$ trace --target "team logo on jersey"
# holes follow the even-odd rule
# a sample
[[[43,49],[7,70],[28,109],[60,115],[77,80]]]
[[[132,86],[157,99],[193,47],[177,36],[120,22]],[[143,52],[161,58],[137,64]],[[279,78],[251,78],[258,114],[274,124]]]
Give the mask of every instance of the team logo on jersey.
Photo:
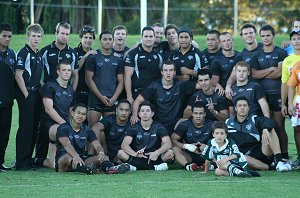
[[[23,65],[23,59],[22,61],[21,57],[19,57],[18,60],[17,64],[19,65]]]
[[[228,68],[229,65],[227,64],[223,64],[222,67],[224,68]]]
[[[115,131],[110,131],[110,135],[113,136],[115,136]]]
[[[230,150],[228,148],[224,150],[223,153],[224,154],[229,154]]]
[[[65,91],[63,91],[63,95],[67,95],[69,94]]]
[[[181,60],[181,63],[184,63],[184,60]]]
[[[146,57],[144,56],[139,56],[139,58],[144,59]]]
[[[271,55],[266,55],[265,58],[269,58],[267,59],[271,58]]]
[[[233,63],[234,63],[234,59],[233,61],[232,59],[228,62]]]
[[[252,91],[254,89],[250,88],[247,88],[246,91]]]
[[[190,138],[191,137],[193,136],[191,131],[188,131],[186,135],[186,136]]]
[[[16,63],[15,62],[15,60],[13,59],[9,59],[9,63],[12,64]]]
[[[213,153],[218,153],[218,150],[216,146],[212,146],[212,149]]]
[[[58,91],[55,95],[58,97],[62,96],[61,95],[60,91],[59,93]]]
[[[173,57],[173,60],[178,60],[180,58],[178,57]]]
[[[104,61],[106,62],[110,62],[110,59],[105,58]]]
[[[126,63],[130,63],[131,61],[130,57],[126,57],[125,61]]]
[[[69,59],[71,56],[72,55],[66,54],[66,57]]]
[[[153,58],[156,59],[158,58],[157,55],[153,55]]]
[[[249,130],[251,130],[252,126],[253,125],[249,124],[247,126],[246,124],[246,129]]]
[[[273,60],[276,60],[280,58],[278,56],[274,57],[276,56],[272,57]]]
[[[191,56],[190,54],[188,57],[189,60],[192,60],[193,58],[192,54]]]
[[[241,88],[237,91],[239,92],[243,92],[244,90],[244,88]]]
[[[143,137],[141,133],[138,133],[136,136],[138,140],[141,140]]]
[[[119,128],[117,131],[119,132],[117,133],[123,133],[124,131],[124,129],[123,128]]]
[[[36,59],[34,58],[36,57],[31,57],[32,60]]]
[[[151,62],[151,59],[148,59],[148,62]]]
[[[170,92],[166,92],[166,95],[170,95]]]

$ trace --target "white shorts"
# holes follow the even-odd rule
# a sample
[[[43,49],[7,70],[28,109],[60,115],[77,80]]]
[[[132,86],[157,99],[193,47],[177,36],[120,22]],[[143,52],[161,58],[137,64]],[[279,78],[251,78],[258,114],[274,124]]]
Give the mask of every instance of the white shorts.
[[[294,100],[294,107],[298,106],[298,109],[297,107],[296,112],[294,116],[293,115],[291,119],[292,125],[293,127],[298,126],[300,125],[300,96],[298,95],[297,95]]]

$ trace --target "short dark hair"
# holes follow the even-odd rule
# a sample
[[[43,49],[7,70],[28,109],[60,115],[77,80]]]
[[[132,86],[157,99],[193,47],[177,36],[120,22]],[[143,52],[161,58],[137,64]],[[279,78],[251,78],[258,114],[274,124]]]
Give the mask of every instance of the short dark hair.
[[[144,101],[140,103],[138,109],[138,111],[139,113],[143,105],[144,106],[149,106],[152,112],[155,112],[155,109],[152,103],[148,101],[144,100],[146,101]]]
[[[242,33],[243,29],[250,28],[252,28],[253,29],[255,34],[256,34],[256,29],[254,25],[249,23],[247,23],[243,25],[240,31],[240,36],[244,35]]]
[[[2,31],[6,31],[13,32],[13,29],[11,24],[7,23],[0,23],[0,33],[2,33]]]
[[[144,31],[153,31],[153,32],[155,36],[155,32],[154,29],[150,26],[145,26],[142,30],[141,34],[143,37]]]
[[[163,69],[163,65],[173,65],[174,67],[174,71],[176,71],[176,67],[174,62],[170,60],[164,60],[162,65],[161,68],[161,72]]]
[[[202,109],[206,110],[206,107],[204,103],[200,101],[196,101],[192,104],[191,111],[194,112],[194,109],[197,108],[204,108]]]
[[[259,34],[261,35],[261,31],[271,31],[272,35],[275,36],[275,32],[274,28],[270,25],[265,25],[259,30]]]
[[[226,124],[222,121],[214,121],[212,125],[212,135],[216,129],[224,129],[225,133],[228,134],[228,129]]]
[[[250,71],[250,66],[247,62],[243,61],[240,61],[236,63],[235,67],[239,66],[242,67],[247,67],[248,71]]]
[[[104,31],[100,33],[99,38],[99,40],[101,40],[104,34],[110,34],[112,37],[113,39],[113,34],[109,31],[108,30],[104,30]]]
[[[217,35],[217,38],[221,37],[220,36],[220,32],[218,30],[212,29],[214,30],[210,30],[207,34],[213,34]]]
[[[155,23],[151,26],[154,27],[162,27],[164,26],[160,23]]]
[[[121,99],[123,100],[119,100],[117,104],[117,109],[119,107],[121,103],[124,103],[129,105],[131,109],[131,103],[126,99]]]
[[[66,29],[71,29],[71,27],[69,23],[65,22],[59,22],[56,26],[56,33],[59,33],[59,28],[62,27]]]
[[[82,38],[83,38],[84,35],[88,33],[92,34],[94,40],[95,38],[95,30],[92,26],[86,25],[85,25],[80,29],[79,33],[79,37]]]
[[[59,61],[59,62],[57,66],[57,70],[60,70],[60,66],[63,65],[71,65],[71,62],[68,60],[63,60]]]
[[[174,30],[178,33],[179,28],[174,24],[169,24],[165,27],[164,32],[166,38],[167,34],[167,31],[170,29],[176,29]]]
[[[118,25],[114,27],[112,31],[113,36],[115,33],[115,31],[120,30],[125,30],[127,36],[128,32],[127,28],[123,25]]]
[[[247,102],[249,106],[249,101],[247,97],[243,96],[240,96],[234,99],[234,106],[236,106],[238,102],[239,101],[243,100],[247,101]]]
[[[76,103],[72,108],[73,113],[77,108],[78,107],[83,107],[87,109],[87,106],[85,104],[81,103]]]
[[[208,69],[201,69],[197,72],[197,76],[202,76],[209,75],[210,80],[212,77],[212,72]]]

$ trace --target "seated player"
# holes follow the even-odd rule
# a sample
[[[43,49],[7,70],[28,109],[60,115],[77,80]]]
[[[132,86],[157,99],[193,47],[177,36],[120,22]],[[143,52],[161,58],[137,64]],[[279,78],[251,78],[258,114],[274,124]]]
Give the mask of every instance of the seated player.
[[[154,108],[152,104],[147,101],[143,101],[139,106],[138,110],[138,114],[141,120],[141,121],[126,130],[126,135],[122,143],[121,148],[118,152],[118,158],[124,162],[128,163],[134,167],[139,170],[154,170],[158,171],[167,170],[169,166],[165,162],[173,160],[174,154],[171,148],[172,146],[170,138],[166,129],[164,126],[152,120],[153,115],[154,117]]]
[[[195,171],[204,164],[205,160],[201,157],[201,153],[206,144],[211,137],[211,128],[212,122],[205,119],[206,115],[205,111],[205,107],[203,103],[198,101],[193,104],[191,109],[192,111],[192,119],[183,121],[178,124],[171,136],[175,158],[176,162],[180,165],[191,171]]]

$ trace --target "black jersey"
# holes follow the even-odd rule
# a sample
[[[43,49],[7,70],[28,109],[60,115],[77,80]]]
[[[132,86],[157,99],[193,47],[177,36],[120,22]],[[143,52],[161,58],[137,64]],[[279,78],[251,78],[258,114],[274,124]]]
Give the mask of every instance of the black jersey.
[[[200,90],[193,94],[189,101],[189,106],[192,106],[195,101],[197,100],[202,102],[205,106],[210,102],[212,102],[214,106],[214,109],[219,112],[222,110],[227,110],[229,106],[228,103],[227,99],[223,96],[219,96],[216,92],[214,92],[210,95],[206,95],[203,91],[204,90]],[[217,120],[213,114],[208,110],[206,108],[206,118],[213,121]]]
[[[23,77],[25,84],[25,86],[34,87],[40,87],[40,83],[43,69],[42,55],[38,52],[40,51],[35,52],[31,49],[29,45],[26,44],[25,47],[20,50],[17,54],[17,59],[16,70],[24,70]]]
[[[264,49],[260,49],[252,59],[249,64],[251,68],[253,68],[257,70],[262,70],[267,69],[271,67],[278,67],[278,63],[283,61],[287,56],[286,52],[282,49],[278,47],[275,46],[273,51],[267,53],[262,50]],[[262,87],[266,94],[280,94],[281,92],[281,76],[276,79],[264,78],[260,79],[257,81]]]
[[[142,89],[146,88],[149,84],[159,79],[161,75],[160,73],[160,69],[162,65],[162,57],[157,52],[153,50],[149,53],[143,49],[142,44],[139,44],[136,48],[132,49],[126,56],[124,66],[131,67],[135,70],[134,71],[132,77],[131,76],[132,82],[132,90],[137,89]]]
[[[68,61],[71,65],[71,69],[74,70],[78,68],[77,59],[77,55],[75,51],[70,47],[67,44],[65,48],[61,50],[56,47],[55,42],[54,40],[51,44],[41,49],[41,53],[43,58],[44,68],[44,83],[55,80],[58,76],[57,71],[57,66],[59,62],[64,61]]]
[[[82,157],[82,156],[87,155],[86,147],[88,146],[88,143],[90,143],[96,140],[97,140],[96,133],[87,126],[83,124],[81,125],[80,129],[81,130],[77,132],[73,130],[69,123],[63,123],[58,127],[56,136],[57,138],[57,156],[61,156],[67,152],[66,150],[60,142],[59,139],[63,137],[67,137],[69,139],[70,143],[74,148],[78,155]]]
[[[0,51],[0,108],[7,107],[9,107],[13,105],[14,93],[15,79],[14,75],[15,71],[14,72],[16,61],[16,55],[14,51],[8,48],[6,51]]]
[[[231,106],[233,106],[233,101],[237,98],[241,96],[245,96],[248,99],[249,103],[250,111],[249,109],[249,114],[263,115],[262,112],[261,108],[258,102],[261,98],[265,97],[265,94],[261,86],[257,83],[252,81],[247,81],[249,82],[245,85],[241,86],[237,86],[236,84],[231,87],[233,92],[233,98],[231,102]]]
[[[125,126],[119,126],[117,123],[116,119],[116,115],[109,115],[107,116],[106,116],[102,119],[99,121],[103,124],[104,128],[105,138],[108,151],[108,156],[116,156],[121,147],[122,142],[125,136],[125,132],[128,127],[130,126],[130,124],[129,120]]]
[[[264,46],[260,43],[259,42],[257,48],[254,49],[250,51],[245,48],[240,52],[236,58],[236,62],[242,61],[246,61],[244,62],[249,63],[253,57],[253,56]]]
[[[193,120],[186,120],[182,122],[175,128],[173,133],[177,134],[185,143],[191,144],[199,142],[205,144],[209,141],[208,140],[212,138],[211,131],[212,122],[207,120],[203,123],[205,124],[199,128],[195,127],[192,121]]]
[[[73,98],[74,92],[72,87],[68,84],[68,88],[61,87],[57,81],[53,81],[45,84],[42,88],[42,89],[41,93],[43,98],[49,98],[53,100],[53,107],[58,114],[62,118],[66,121],[68,121],[69,109],[72,105]],[[52,119],[45,111],[43,116],[46,120],[47,119],[53,120]]]
[[[170,60],[170,55],[178,49],[172,50],[170,49],[168,41],[162,41],[160,44],[160,45],[162,49],[162,54],[163,60]]]
[[[242,153],[247,152],[250,148],[261,144],[261,138],[262,130],[266,128],[269,132],[270,131],[274,128],[274,123],[270,118],[264,117],[259,117],[256,115],[249,115],[246,120],[245,120],[241,123],[238,121],[236,117],[227,119],[226,122],[228,129],[228,137],[234,140],[238,146]]]
[[[106,55],[102,54],[99,50],[96,55],[91,55],[85,60],[86,70],[88,70],[94,72],[93,80],[95,83],[100,93],[105,96],[112,97],[118,84],[117,75],[122,74],[124,73],[124,69],[122,64],[122,60],[115,56],[114,56],[112,52],[110,55]],[[95,95],[91,92],[89,94]]]
[[[203,54],[207,57],[208,63],[210,66],[211,64],[214,60],[216,56],[218,56],[222,54],[222,49],[221,47],[218,51],[214,53],[210,53],[207,48],[203,50]]]
[[[113,54],[122,60],[123,60],[125,54],[129,49],[129,47],[125,46],[125,47],[123,50],[119,51],[118,51],[112,48],[112,50]]]
[[[168,133],[164,126],[160,124],[157,122],[153,121],[149,130],[145,130],[142,126],[140,122],[138,122],[134,125],[130,127],[126,130],[126,136],[129,136],[133,138],[131,145],[130,145],[133,150],[136,151],[140,150],[144,148],[144,153],[153,152],[160,148],[161,147],[162,139],[163,137],[168,136]]]
[[[236,58],[238,54],[238,52],[236,51],[234,51],[234,55],[231,57],[227,57],[222,54],[215,57],[213,61],[210,66],[210,69],[213,75],[219,76],[220,78],[219,84],[221,84],[223,88],[225,88],[228,80],[232,71],[232,70],[236,63]]]
[[[194,47],[195,46],[191,46],[189,50],[189,51],[184,54],[181,53],[180,48],[174,52],[170,55],[170,60],[173,61],[176,67],[176,73],[178,76],[182,75],[181,72],[180,68],[183,67],[185,67],[192,70],[197,71],[204,68],[204,67],[208,66],[208,61],[206,57],[199,49]],[[197,81],[197,77],[190,77],[190,81],[191,80]]]
[[[146,100],[152,101],[156,108],[155,117],[159,123],[163,124],[167,129],[170,135],[172,133],[175,125],[178,119],[182,117],[183,108],[183,103],[186,96],[194,93],[195,89],[196,83],[187,81],[183,82],[174,80],[173,85],[170,89],[165,89],[160,81],[152,83],[152,84],[140,93],[144,98]]]

